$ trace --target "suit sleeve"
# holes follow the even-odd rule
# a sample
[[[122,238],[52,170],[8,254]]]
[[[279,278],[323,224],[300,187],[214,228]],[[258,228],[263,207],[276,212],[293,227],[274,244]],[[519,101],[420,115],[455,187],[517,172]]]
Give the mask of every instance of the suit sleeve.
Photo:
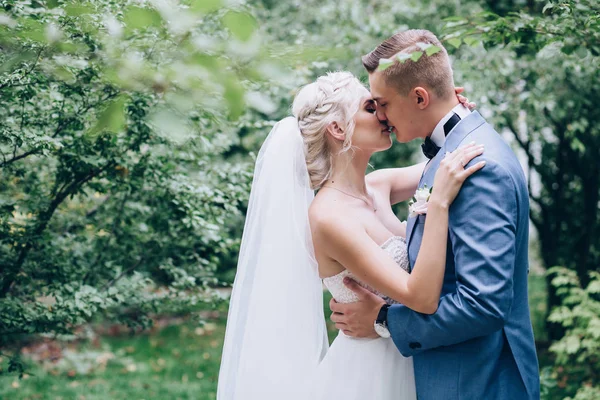
[[[479,336],[483,336],[501,329],[510,312],[513,299],[513,280],[516,251],[517,196],[514,181],[504,169],[493,161],[487,160],[486,166],[467,179],[450,209],[449,236],[454,256],[457,290],[442,297],[436,313],[432,315],[420,314],[402,305],[393,305],[388,312],[388,325],[395,344],[404,356],[411,356],[428,349],[456,344]],[[445,249],[428,249],[428,251],[445,251]]]

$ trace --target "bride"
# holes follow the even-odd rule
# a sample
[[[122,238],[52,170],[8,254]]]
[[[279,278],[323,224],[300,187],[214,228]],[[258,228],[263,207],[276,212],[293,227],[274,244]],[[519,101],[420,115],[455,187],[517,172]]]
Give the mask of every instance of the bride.
[[[482,147],[471,144],[447,155],[436,175],[429,201],[413,212],[428,213],[422,247],[430,250],[419,253],[413,273],[409,274],[404,224],[396,218],[390,206],[413,197],[425,164],[405,168],[381,170],[365,176],[370,156],[391,147],[390,131],[376,118],[375,104],[366,88],[349,72],[335,72],[322,77],[301,89],[293,103],[293,117],[285,118],[274,126],[258,154],[228,319],[217,393],[218,400],[263,400],[352,399],[403,400],[416,398],[412,359],[401,356],[383,328],[378,338],[357,339],[347,336],[341,330],[329,350],[324,317],[322,283],[337,302],[356,302],[356,295],[341,283],[348,276],[389,302],[400,302],[420,313],[434,313],[437,309],[444,273],[448,226],[448,209],[465,179],[483,166],[480,162],[464,170],[463,166],[484,151]]]

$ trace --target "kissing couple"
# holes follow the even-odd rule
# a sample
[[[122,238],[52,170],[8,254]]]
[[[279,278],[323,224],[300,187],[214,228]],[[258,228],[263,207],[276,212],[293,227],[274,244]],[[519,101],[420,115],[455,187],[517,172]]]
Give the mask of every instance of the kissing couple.
[[[524,173],[513,151],[464,97],[457,95],[449,55],[435,35],[425,30],[407,30],[393,35],[361,59],[369,75],[369,91],[350,72],[332,72],[301,88],[293,101],[292,116],[277,122],[258,153],[230,307],[217,392],[217,400],[344,400],[539,399],[539,374],[527,294],[529,210],[528,191]],[[430,161],[405,168],[382,169],[365,175],[372,154],[391,148],[393,135],[399,143],[425,139],[421,148]],[[323,284],[331,294],[331,317],[340,332],[329,348],[323,309]],[[423,44],[438,46],[440,52],[401,63],[398,56],[419,50]],[[392,205],[412,198],[407,223],[400,222],[392,210]],[[395,60],[387,69],[378,68],[381,59]]]

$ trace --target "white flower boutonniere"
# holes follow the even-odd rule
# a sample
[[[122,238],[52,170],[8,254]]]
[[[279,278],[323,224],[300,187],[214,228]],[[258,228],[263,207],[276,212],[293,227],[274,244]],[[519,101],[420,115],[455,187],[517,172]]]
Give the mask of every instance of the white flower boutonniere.
[[[413,197],[409,203],[409,218],[415,217],[421,214],[426,214],[428,202],[430,198],[433,187],[429,188],[425,184],[424,187],[417,189]]]

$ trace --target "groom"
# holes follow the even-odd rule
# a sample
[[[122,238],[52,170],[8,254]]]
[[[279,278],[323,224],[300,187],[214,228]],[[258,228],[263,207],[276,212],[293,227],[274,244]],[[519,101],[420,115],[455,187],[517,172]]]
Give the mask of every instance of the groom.
[[[527,290],[529,207],[527,186],[521,166],[509,147],[479,113],[470,111],[460,105],[455,95],[452,71],[447,53],[435,35],[425,30],[411,30],[395,34],[362,58],[369,75],[371,93],[377,104],[377,114],[380,120],[387,122],[400,143],[423,137],[423,152],[430,159],[418,187],[432,186],[435,173],[444,155],[472,141],[485,145],[485,154],[470,163],[486,160],[486,166],[468,179],[451,207],[449,215],[449,238],[442,295],[436,314],[426,315],[415,312],[402,305],[383,306],[382,300],[350,280],[346,284],[358,294],[361,301],[349,304],[330,303],[336,327],[354,337],[376,337],[374,322],[378,324],[377,331],[384,336],[387,328],[397,348],[406,357],[413,356],[417,394],[420,400],[462,399],[471,400],[501,400],[538,399],[540,395],[538,365],[529,311]],[[426,214],[408,220],[407,237],[410,265],[414,266],[419,251],[431,251],[425,248],[420,250]],[[436,45],[442,51],[430,56],[423,55],[418,61],[397,62],[383,72],[377,70],[380,58],[392,59],[398,53],[411,53],[419,50],[418,42]]]

